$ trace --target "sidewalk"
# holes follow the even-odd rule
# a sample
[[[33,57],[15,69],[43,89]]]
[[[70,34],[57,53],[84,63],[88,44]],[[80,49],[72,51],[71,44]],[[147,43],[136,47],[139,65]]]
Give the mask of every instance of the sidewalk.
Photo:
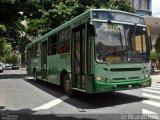
[[[26,70],[26,68],[24,67],[20,67],[21,70]]]
[[[158,84],[159,83],[160,85],[160,70],[154,70],[154,71],[151,75],[152,81],[152,85]]]

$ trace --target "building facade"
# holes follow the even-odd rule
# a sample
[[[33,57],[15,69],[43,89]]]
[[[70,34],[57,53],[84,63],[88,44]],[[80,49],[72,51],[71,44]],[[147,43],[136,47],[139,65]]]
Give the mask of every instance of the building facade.
[[[152,7],[152,0],[130,0],[131,4],[132,7],[135,8],[137,14],[142,15],[147,15],[151,16],[152,14],[151,8],[152,10],[151,5]]]

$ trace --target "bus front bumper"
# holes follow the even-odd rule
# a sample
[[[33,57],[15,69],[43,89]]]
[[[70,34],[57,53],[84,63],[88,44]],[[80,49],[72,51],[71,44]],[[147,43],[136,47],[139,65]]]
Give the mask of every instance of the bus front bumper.
[[[151,85],[151,77],[148,78],[144,80],[137,80],[131,81],[115,82],[103,82],[95,81],[94,88],[95,88],[94,91],[95,89],[94,93],[106,92],[110,92],[122,90],[127,90],[141,88],[146,87],[150,87]]]

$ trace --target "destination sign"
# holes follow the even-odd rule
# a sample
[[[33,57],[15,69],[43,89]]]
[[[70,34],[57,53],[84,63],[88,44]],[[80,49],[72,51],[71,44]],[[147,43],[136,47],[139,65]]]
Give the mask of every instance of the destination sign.
[[[130,13],[119,11],[120,12],[116,11],[108,11],[110,10],[106,11],[108,10],[100,11],[94,11],[93,9],[92,14],[92,18],[96,19],[107,20],[112,20],[124,22],[127,22],[139,24],[145,24],[144,19],[141,17],[137,15]]]

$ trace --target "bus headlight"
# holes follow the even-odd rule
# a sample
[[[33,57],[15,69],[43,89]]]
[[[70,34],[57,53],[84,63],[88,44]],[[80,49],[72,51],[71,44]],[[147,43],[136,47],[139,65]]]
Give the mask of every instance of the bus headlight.
[[[143,70],[142,73],[146,75],[150,75],[150,70]]]
[[[150,75],[145,75],[145,78],[148,78],[149,76]]]
[[[107,81],[107,78],[105,78],[97,76],[95,79],[96,81],[100,81],[104,82]]]
[[[145,78],[148,78],[150,74],[150,70],[143,70],[142,73],[143,73]]]

